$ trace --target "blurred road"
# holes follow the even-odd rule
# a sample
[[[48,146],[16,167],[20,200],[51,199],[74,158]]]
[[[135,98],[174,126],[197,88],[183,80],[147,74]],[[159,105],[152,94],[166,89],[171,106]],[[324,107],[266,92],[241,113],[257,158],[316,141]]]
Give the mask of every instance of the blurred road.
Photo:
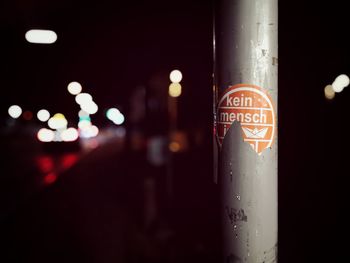
[[[147,162],[144,153],[129,151],[120,139],[110,141],[85,154],[69,152],[57,157],[49,154],[43,155],[38,146],[26,147],[34,158],[23,158],[27,163],[23,165],[21,158],[13,158],[18,155],[18,148],[12,146],[13,153],[7,154],[8,180],[2,172],[2,188],[8,188],[10,180],[13,187],[7,191],[0,191],[7,196],[2,196],[1,202],[7,209],[2,211],[1,226],[2,252],[0,256],[0,262],[219,262],[219,218],[216,192],[211,180],[211,157],[208,153],[207,160],[203,160],[203,149],[195,148],[189,152],[176,154],[173,160],[174,168],[174,195],[172,199],[167,198],[165,191],[165,179],[166,167],[154,167]],[[144,200],[152,200],[146,195],[152,195],[152,189],[156,189],[153,216],[151,211],[151,221],[147,220],[147,205]],[[151,181],[155,182],[155,188],[146,187]],[[54,165],[54,170],[50,165],[51,161]],[[43,177],[43,170],[48,169]],[[20,153],[26,155],[28,151]]]

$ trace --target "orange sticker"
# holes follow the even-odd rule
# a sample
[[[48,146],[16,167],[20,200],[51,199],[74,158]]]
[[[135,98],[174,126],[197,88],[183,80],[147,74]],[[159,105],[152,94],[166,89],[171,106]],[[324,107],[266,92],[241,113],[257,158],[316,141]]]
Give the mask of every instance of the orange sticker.
[[[257,86],[248,84],[238,84],[228,88],[219,101],[217,109],[216,126],[216,134],[220,148],[227,132],[234,121],[239,121],[241,125],[243,140],[251,145],[254,150],[259,154],[261,154],[263,150],[271,146],[274,139],[276,127],[276,117],[275,112],[271,98],[265,90]]]

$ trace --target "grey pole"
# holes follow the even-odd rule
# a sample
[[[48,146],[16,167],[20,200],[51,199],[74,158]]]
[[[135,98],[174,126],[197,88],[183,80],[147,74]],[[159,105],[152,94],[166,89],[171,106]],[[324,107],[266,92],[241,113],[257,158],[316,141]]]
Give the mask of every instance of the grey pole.
[[[223,258],[225,263],[233,262],[268,263],[277,262],[278,208],[277,170],[278,158],[277,127],[277,103],[278,89],[277,85],[278,65],[278,9],[277,0],[218,0],[215,8],[214,51],[214,98],[215,102],[214,121],[216,144],[214,156],[217,156],[218,182],[221,190],[222,200]]]

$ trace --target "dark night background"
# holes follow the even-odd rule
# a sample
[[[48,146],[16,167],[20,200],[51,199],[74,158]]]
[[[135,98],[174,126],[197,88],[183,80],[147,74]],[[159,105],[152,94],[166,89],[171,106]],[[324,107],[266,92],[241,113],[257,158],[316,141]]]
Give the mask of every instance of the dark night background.
[[[0,218],[0,262],[220,262],[220,217],[218,213],[218,190],[212,179],[212,26],[214,5],[212,1],[85,1],[1,0],[0,5],[0,121],[1,125]],[[349,27],[350,23],[345,1],[279,1],[279,241],[279,263],[344,262],[347,257],[348,217],[348,155],[349,87],[330,101],[325,99],[323,89],[340,74],[350,74]],[[34,135],[23,135],[33,123],[22,120],[16,135],[7,133],[8,115],[7,110],[10,105],[17,104],[34,113],[43,107],[53,112],[64,112],[68,119],[74,120],[79,109],[66,89],[68,83],[75,80],[81,83],[84,91],[91,93],[100,110],[92,120],[101,127],[109,126],[103,114],[108,107],[117,106],[127,114],[130,110],[130,96],[136,87],[150,85],[154,79],[166,77],[174,67],[183,72],[183,93],[179,100],[179,128],[187,132],[193,141],[187,152],[176,154],[173,161],[174,197],[170,205],[162,198],[164,190],[159,191],[159,219],[146,229],[142,228],[143,178],[150,172],[162,186],[164,170],[150,167],[143,155],[121,150],[114,144],[101,146],[82,158],[78,155],[51,155],[47,157],[67,163],[55,183],[44,187],[40,186],[41,175],[33,160],[44,152]],[[31,28],[53,29],[59,37],[54,45],[34,45],[25,41],[24,33]],[[145,124],[147,132],[153,129],[151,124]]]

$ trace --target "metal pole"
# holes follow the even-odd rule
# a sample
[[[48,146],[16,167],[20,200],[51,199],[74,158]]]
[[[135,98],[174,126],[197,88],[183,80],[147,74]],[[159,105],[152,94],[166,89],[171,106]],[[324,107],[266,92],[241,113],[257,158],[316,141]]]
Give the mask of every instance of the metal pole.
[[[175,134],[177,127],[177,118],[178,114],[177,110],[177,98],[170,96],[168,96],[168,105],[169,123],[168,138],[167,142],[169,146],[172,142],[173,136]],[[169,203],[170,202],[172,202],[173,195],[173,191],[174,163],[174,158],[173,153],[168,146],[167,151],[168,156],[167,167],[166,188],[167,195]]]
[[[214,127],[217,146],[218,173],[218,183],[221,189],[222,199],[221,206],[222,218],[224,263],[237,262],[266,263],[277,262],[277,225],[278,221],[277,206],[277,166],[278,162],[277,141],[277,75],[278,39],[277,35],[278,27],[278,11],[277,0],[219,0],[215,9],[215,23],[214,52],[215,56],[214,93],[215,102]]]

